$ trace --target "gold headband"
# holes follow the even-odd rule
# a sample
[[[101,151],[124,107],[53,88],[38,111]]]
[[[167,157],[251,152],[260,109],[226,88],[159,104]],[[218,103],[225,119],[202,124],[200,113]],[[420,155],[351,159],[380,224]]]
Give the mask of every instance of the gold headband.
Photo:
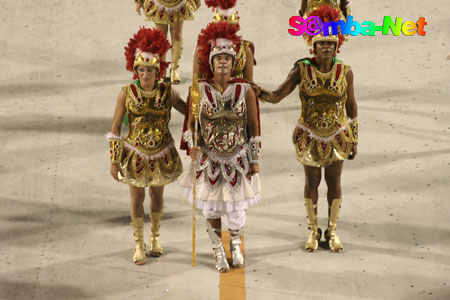
[[[231,24],[233,24],[238,23],[238,19],[237,14],[238,13],[234,12],[228,17],[224,15],[220,14],[221,13],[217,10],[216,10],[213,17],[213,21],[214,23],[218,23],[223,21],[227,21]]]
[[[160,63],[159,56],[156,54],[153,55],[153,58],[146,58],[141,55],[143,53],[138,53],[135,58],[134,63],[134,68],[138,67],[136,66],[153,67],[159,70],[160,68]]]

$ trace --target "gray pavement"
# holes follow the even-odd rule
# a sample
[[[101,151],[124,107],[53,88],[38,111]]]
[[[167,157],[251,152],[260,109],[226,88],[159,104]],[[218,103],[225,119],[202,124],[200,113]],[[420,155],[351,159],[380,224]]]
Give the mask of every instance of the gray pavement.
[[[129,194],[126,185],[115,183],[109,176],[108,146],[103,134],[109,131],[117,93],[132,78],[125,68],[123,47],[140,25],[151,25],[135,14],[133,1],[6,1],[0,3],[0,102],[0,155],[0,299],[219,299],[219,276],[214,269],[212,254],[203,221],[197,223],[197,268],[191,267],[191,209],[177,183],[167,186],[165,193],[165,217],[160,230],[165,254],[141,267],[133,266],[131,259],[134,245],[129,219]],[[344,254],[333,254],[324,248],[312,254],[302,250],[308,233],[302,196],[304,176],[291,142],[291,134],[299,114],[300,103],[297,90],[277,105],[261,104],[263,148],[260,166],[263,192],[261,203],[249,210],[245,235],[247,299],[450,299],[450,179],[450,60],[446,60],[450,47],[450,7],[448,1],[353,1],[352,10],[356,21],[371,20],[381,24],[384,14],[416,21],[420,15],[427,18],[426,36],[399,36],[354,37],[342,47],[340,58],[352,66],[359,109],[360,141],[358,159],[344,163],[343,183],[344,197],[338,230],[345,247]],[[287,22],[301,2],[292,0],[272,1],[240,0],[238,5],[243,37],[256,43],[255,82],[272,89],[283,81],[296,59],[309,55],[302,38],[289,36]],[[186,96],[191,76],[192,54],[198,33],[210,20],[211,12],[203,4],[194,21],[185,23],[181,76],[184,82],[176,89]],[[319,204],[319,222],[323,228],[326,223],[326,190],[322,182]],[[182,116],[174,111],[170,129],[178,142],[181,134]],[[183,154],[183,162],[186,167],[189,160]]]

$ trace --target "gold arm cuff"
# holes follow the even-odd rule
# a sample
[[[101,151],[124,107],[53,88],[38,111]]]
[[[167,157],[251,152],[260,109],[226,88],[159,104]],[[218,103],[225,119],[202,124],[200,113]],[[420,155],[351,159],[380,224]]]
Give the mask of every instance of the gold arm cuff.
[[[123,149],[124,145],[122,140],[112,139],[109,140],[110,148],[110,159],[112,164],[116,164],[120,163],[122,157]]]
[[[350,121],[350,123],[352,134],[353,140],[353,144],[357,145],[358,143],[358,132],[359,134],[358,127],[358,120],[356,119],[354,119]]]

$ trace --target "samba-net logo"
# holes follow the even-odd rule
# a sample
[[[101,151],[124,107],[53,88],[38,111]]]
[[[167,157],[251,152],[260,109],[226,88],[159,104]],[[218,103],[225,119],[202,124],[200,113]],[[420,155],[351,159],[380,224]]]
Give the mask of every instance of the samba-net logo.
[[[388,35],[390,30],[394,36],[398,36],[402,33],[407,36],[411,36],[415,34],[425,36],[427,32],[423,29],[427,23],[424,17],[419,17],[418,22],[406,21],[405,23],[401,17],[397,17],[394,22],[391,16],[384,16],[383,25],[375,25],[375,22],[369,21],[365,21],[361,23],[353,20],[353,16],[348,16],[347,21],[341,20],[334,22],[322,22],[320,18],[316,16],[309,16],[306,20],[299,16],[294,16],[289,19],[289,25],[293,28],[289,28],[288,31],[291,35],[296,36],[306,34],[314,36],[322,33],[325,36],[343,34],[349,34],[355,36],[360,34],[363,35],[375,36],[376,31],[380,32],[384,35]]]

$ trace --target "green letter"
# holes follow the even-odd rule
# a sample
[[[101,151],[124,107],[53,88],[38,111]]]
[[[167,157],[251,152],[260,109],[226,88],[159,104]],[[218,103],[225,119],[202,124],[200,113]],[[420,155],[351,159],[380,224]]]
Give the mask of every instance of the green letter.
[[[383,29],[382,33],[383,35],[387,35],[389,34],[389,30],[390,28],[394,36],[399,36],[401,31],[402,23],[402,18],[396,17],[395,27],[391,16],[385,16],[384,18],[383,25]]]

